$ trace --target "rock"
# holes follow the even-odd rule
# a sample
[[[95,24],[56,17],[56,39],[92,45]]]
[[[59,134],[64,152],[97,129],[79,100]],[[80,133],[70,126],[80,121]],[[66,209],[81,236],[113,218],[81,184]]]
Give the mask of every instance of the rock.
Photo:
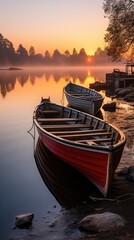
[[[134,182],[134,165],[131,165],[133,166],[123,168],[118,174],[124,176],[122,175],[126,175],[126,178],[131,181]]]
[[[82,219],[79,223],[79,229],[83,231],[86,230],[84,231],[101,232],[112,230],[115,230],[125,226],[126,220],[119,215],[114,213],[108,212],[103,212],[105,213],[89,215]]]
[[[99,90],[101,90],[109,88],[109,84],[105,82],[105,83],[100,82],[96,81],[96,82],[89,85],[89,88]]]
[[[29,213],[27,214],[23,214],[16,216],[15,223],[16,227],[22,228],[26,228],[30,226],[32,222],[34,215],[33,213]]]
[[[133,182],[134,180],[134,166],[130,166],[128,169],[128,172],[127,179]]]
[[[128,171],[129,168],[128,167],[124,167],[124,168],[120,170],[118,174],[123,176],[128,174],[129,169]]]
[[[106,111],[114,112],[116,108],[116,102],[112,102],[110,103],[104,104],[102,108]]]
[[[58,221],[54,221],[48,224],[50,225],[47,226],[51,227],[55,227],[55,226],[57,222]]]
[[[127,94],[124,98],[124,100],[130,102],[134,102],[134,92],[133,94],[129,93],[131,94]]]
[[[117,97],[125,97],[126,95],[131,93],[132,92],[132,88],[125,88],[121,89],[116,89],[115,93],[117,94]]]

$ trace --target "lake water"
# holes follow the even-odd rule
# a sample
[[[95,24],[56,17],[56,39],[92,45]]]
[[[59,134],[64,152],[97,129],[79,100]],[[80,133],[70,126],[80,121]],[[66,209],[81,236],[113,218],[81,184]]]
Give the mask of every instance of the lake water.
[[[63,88],[70,80],[77,84],[87,87],[96,81],[104,82],[106,72],[111,72],[114,67],[104,68],[98,67],[100,68],[59,68],[61,69],[53,68],[32,68],[34,69],[27,68],[17,71],[1,70],[0,73],[0,239],[7,239],[13,231],[15,216],[19,214],[31,212],[34,213],[37,219],[43,218],[47,212],[52,211],[52,212],[59,211],[64,203],[63,196],[58,197],[53,188],[54,182],[58,181],[58,189],[66,188],[69,192],[70,199],[66,198],[66,203],[73,202],[73,198],[77,195],[77,201],[79,196],[84,196],[83,187],[76,190],[75,180],[74,183],[74,190],[69,190],[69,183],[65,186],[60,185],[60,181],[68,181],[63,178],[66,174],[70,175],[72,172],[71,182],[75,177],[74,173],[72,169],[68,169],[64,167],[64,174],[59,179],[55,179],[56,174],[60,175],[59,171],[54,173],[54,181],[52,185],[50,185],[51,192],[48,188],[50,179],[48,177],[45,185],[40,174],[40,170],[37,166],[34,155],[34,148],[41,148],[38,145],[38,136],[36,133],[36,141],[35,146],[32,136],[28,132],[32,126],[32,117],[35,106],[38,105],[42,97],[46,98],[50,96],[51,101],[60,104],[68,105],[63,95]],[[125,133],[127,137],[127,142],[119,168],[123,166],[127,166],[132,164],[134,159],[134,128],[133,126],[134,106],[125,102],[122,100],[116,100],[118,105],[116,112],[106,112],[102,111],[103,118],[113,124],[121,128]],[[110,97],[105,97],[104,103],[112,101]],[[87,197],[88,187],[84,187],[86,192],[85,197]],[[76,172],[76,178],[79,179],[80,177]],[[46,156],[50,157],[50,153],[46,153]],[[105,96],[105,91],[100,92]],[[33,129],[29,132],[33,133]],[[83,186],[87,186],[85,182]],[[51,174],[53,171],[51,168]]]

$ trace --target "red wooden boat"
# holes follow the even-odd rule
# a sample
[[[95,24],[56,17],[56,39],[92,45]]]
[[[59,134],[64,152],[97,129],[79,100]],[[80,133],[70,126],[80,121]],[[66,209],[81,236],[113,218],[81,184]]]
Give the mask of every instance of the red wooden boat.
[[[124,147],[125,143],[125,136],[122,131],[118,129],[110,124],[94,116],[68,107],[64,107],[50,102],[49,99],[41,102],[36,108],[33,115],[33,120],[36,127],[38,131],[40,139],[47,148],[59,158],[64,161],[71,165],[79,171],[89,179],[100,191],[105,197],[109,196],[113,175],[120,161]]]

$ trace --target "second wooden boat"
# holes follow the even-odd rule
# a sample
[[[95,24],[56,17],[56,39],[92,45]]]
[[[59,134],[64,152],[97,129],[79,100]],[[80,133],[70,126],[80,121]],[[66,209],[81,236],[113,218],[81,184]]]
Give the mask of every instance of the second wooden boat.
[[[103,99],[103,96],[101,94],[94,90],[80,86],[70,82],[65,86],[63,90],[70,107],[76,108],[77,109],[88,113],[94,115],[99,111],[102,105],[104,97]]]
[[[45,100],[39,104],[35,110],[33,116],[33,120],[36,127],[38,131],[40,139],[47,148],[59,158],[74,167],[90,180],[99,190],[104,196],[109,196],[113,175],[120,161],[124,147],[125,143],[125,136],[122,131],[102,120],[92,115],[77,110],[52,103],[48,100]]]

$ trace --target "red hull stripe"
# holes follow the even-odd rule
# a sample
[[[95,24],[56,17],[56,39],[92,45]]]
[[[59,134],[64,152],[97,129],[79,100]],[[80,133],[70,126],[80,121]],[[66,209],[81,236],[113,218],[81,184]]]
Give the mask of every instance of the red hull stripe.
[[[74,148],[73,146],[66,145],[61,142],[58,142],[54,139],[50,138],[46,135],[39,131],[39,134],[45,146],[52,152],[57,156],[69,164],[73,166],[83,174],[91,181],[99,187],[103,189],[107,188],[106,187],[108,176],[108,165],[108,153],[94,152],[91,151],[78,148]]]

